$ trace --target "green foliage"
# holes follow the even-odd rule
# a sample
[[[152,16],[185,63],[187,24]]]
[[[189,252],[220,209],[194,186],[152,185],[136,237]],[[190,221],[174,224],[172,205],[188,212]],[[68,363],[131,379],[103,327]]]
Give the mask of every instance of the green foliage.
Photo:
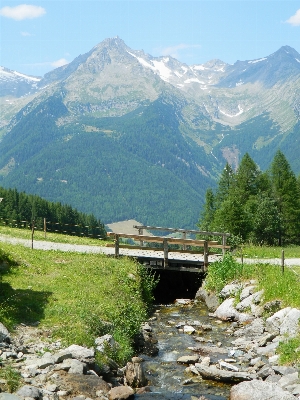
[[[299,364],[300,360],[300,337],[296,337],[283,342],[280,342],[277,351],[280,355],[280,356],[279,360],[281,364]]]
[[[36,195],[29,195],[23,192],[19,192],[15,189],[6,189],[0,186],[0,197],[4,199],[0,203],[0,217],[4,220],[6,224],[10,224],[14,226],[24,226],[24,221],[30,223],[34,219],[36,229],[43,229],[44,225],[44,218],[46,218],[47,224],[47,230],[57,230],[57,224],[63,226],[63,232],[78,236],[83,235],[93,237],[106,237],[106,232],[103,223],[90,214],[85,214],[76,210],[69,205],[58,203],[54,203],[46,200]]]
[[[0,368],[0,378],[4,379],[5,381],[6,390],[10,393],[12,393],[16,391],[21,385],[22,378],[20,372],[15,369],[9,364],[8,364],[3,367]]]
[[[243,266],[234,259],[232,255],[226,254],[223,259],[210,264],[207,275],[205,281],[205,288],[209,291],[214,291],[218,293],[225,285],[235,279],[238,279],[242,277],[243,270]]]
[[[270,168],[267,172],[262,173],[248,154],[243,157],[237,170],[234,174],[227,164],[220,178],[215,195],[210,188],[207,193],[205,202],[198,225],[208,230],[223,231],[231,233],[233,236],[231,245],[236,243],[235,238],[241,238],[242,242],[250,241],[255,244],[279,245],[294,244],[300,243],[299,233],[300,229],[300,197],[299,184],[286,159],[282,152],[278,151],[275,156]]]
[[[21,246],[14,246],[2,242],[3,253],[8,255],[14,262],[7,273],[3,275],[0,287],[1,321],[11,328],[16,324],[40,321],[40,325],[52,329],[52,337],[58,337],[66,344],[74,343],[89,346],[93,346],[95,337],[107,333],[111,333],[116,341],[120,341],[119,346],[115,353],[115,360],[125,360],[133,351],[132,337],[139,331],[141,323],[146,319],[152,297],[151,290],[154,286],[156,281],[152,275],[141,271],[137,263],[125,258],[115,259],[101,255],[32,250]]]
[[[210,169],[210,161],[204,150],[182,134],[179,119],[180,112],[175,105],[167,104],[166,99],[161,98],[121,117],[97,118],[93,114],[79,116],[78,121],[64,126],[57,126],[54,121],[65,113],[65,107],[57,95],[51,104],[47,103],[36,111],[32,110],[20,124],[16,124],[8,136],[0,144],[0,171],[13,157],[18,165],[7,176],[3,176],[1,184],[6,187],[15,187],[19,190],[37,194],[48,200],[68,204],[85,213],[92,213],[106,223],[134,218],[144,224],[151,225],[194,228],[200,206],[203,202],[206,187],[213,184],[213,179],[202,172]],[[27,127],[34,123],[36,118],[38,127],[31,130]],[[48,108],[52,117],[45,121]],[[38,131],[43,129],[42,134]]]

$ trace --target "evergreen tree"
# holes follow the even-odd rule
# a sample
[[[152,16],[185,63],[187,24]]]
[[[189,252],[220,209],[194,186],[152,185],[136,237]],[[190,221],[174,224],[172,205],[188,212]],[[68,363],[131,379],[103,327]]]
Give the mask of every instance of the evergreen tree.
[[[270,171],[270,175],[273,193],[274,198],[276,202],[280,218],[280,224],[278,236],[278,244],[282,245],[286,243],[294,243],[299,242],[299,234],[300,224],[299,220],[300,214],[300,195],[296,177],[283,153],[279,150],[278,150],[271,165]]]
[[[205,203],[200,218],[198,225],[199,229],[203,231],[210,231],[211,229],[214,218],[215,208],[215,200],[213,190],[209,188],[206,193],[205,199]]]
[[[235,175],[233,170],[229,163],[227,162],[224,168],[220,177],[215,197],[215,205],[217,209],[227,197],[229,193],[230,188],[233,186],[235,179]]]

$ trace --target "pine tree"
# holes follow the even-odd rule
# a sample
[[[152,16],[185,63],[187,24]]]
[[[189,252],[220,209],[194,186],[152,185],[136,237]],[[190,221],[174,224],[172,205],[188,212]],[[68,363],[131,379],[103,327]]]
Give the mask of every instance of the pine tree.
[[[299,242],[299,237],[300,224],[299,220],[300,214],[300,195],[296,177],[283,153],[279,149],[274,158],[270,168],[270,175],[273,193],[274,198],[277,204],[280,218],[280,224],[278,238],[278,244],[281,245],[288,243],[294,243]]]

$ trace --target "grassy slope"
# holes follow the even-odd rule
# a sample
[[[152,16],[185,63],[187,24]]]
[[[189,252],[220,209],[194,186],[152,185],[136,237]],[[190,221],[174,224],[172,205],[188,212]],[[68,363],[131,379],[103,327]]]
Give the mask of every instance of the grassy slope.
[[[17,246],[1,243],[0,263],[2,279],[0,285],[0,321],[11,328],[16,324],[40,321],[40,325],[51,328],[53,337],[62,339],[66,344],[75,343],[89,346],[93,344],[95,337],[112,332],[121,346],[120,350],[116,357],[116,361],[124,361],[132,354],[131,339],[147,316],[147,308],[146,301],[150,296],[151,279],[147,279],[136,262],[123,258],[118,260],[101,255],[32,250],[21,246]],[[102,321],[108,321],[114,323],[111,329],[104,325]]]

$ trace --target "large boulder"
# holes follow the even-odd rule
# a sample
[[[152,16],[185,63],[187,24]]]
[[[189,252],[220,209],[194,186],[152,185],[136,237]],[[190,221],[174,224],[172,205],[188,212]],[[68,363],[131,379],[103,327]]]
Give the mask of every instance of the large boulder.
[[[216,294],[212,292],[207,292],[202,286],[197,292],[195,296],[195,299],[203,301],[206,305],[209,311],[213,312],[218,308],[220,304],[219,299],[216,295]]]
[[[232,387],[230,391],[230,400],[295,400],[295,397],[290,393],[282,389],[281,386],[276,383],[269,382],[258,380],[253,380],[251,381],[246,381]]]
[[[227,321],[235,321],[243,323],[243,322],[246,323],[251,322],[254,318],[252,315],[238,312],[234,306],[234,301],[236,301],[232,298],[228,298],[217,308],[214,314],[214,316],[222,320]]]
[[[132,362],[128,362],[125,369],[125,383],[129,386],[133,387],[134,388],[139,388],[147,385],[148,384],[148,380],[146,378],[143,367],[142,363],[142,359],[138,357],[132,357]]]
[[[299,328],[300,310],[295,308],[287,307],[277,312],[270,317],[266,321],[266,329],[270,332],[277,331],[281,336],[286,334],[290,337],[295,337],[299,332]]]

